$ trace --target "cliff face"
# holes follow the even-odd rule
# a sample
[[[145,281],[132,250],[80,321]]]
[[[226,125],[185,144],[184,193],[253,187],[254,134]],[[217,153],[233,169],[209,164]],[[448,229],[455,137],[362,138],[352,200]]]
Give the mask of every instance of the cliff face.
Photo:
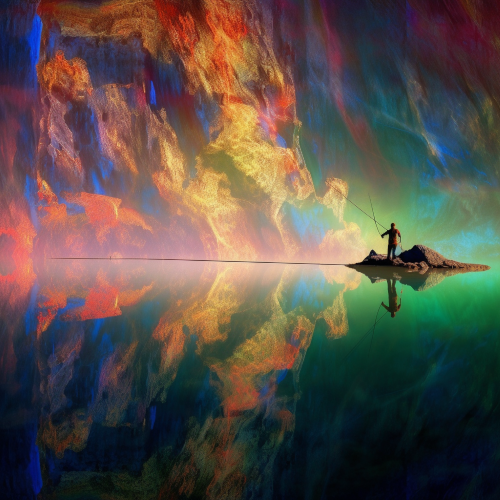
[[[373,249],[363,261],[349,266],[367,265],[376,266],[390,266],[403,267],[411,271],[425,272],[429,269],[457,269],[465,271],[484,271],[491,268],[487,265],[463,263],[446,258],[434,250],[423,245],[414,245],[411,249],[403,252],[396,258],[391,261],[387,259],[386,254],[377,254]]]

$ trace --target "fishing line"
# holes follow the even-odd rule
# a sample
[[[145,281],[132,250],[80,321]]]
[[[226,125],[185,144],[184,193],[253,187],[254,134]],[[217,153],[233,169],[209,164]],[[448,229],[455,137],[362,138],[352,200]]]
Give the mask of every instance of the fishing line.
[[[374,333],[378,317],[379,312],[382,305],[382,303],[381,303],[378,308],[377,313],[375,318],[373,327],[372,331],[372,335],[370,345],[369,352],[368,356],[370,356],[372,346],[374,335]]]
[[[381,303],[378,308],[377,311],[372,329],[371,336],[370,346],[368,352],[367,361],[367,363],[370,357],[373,341],[375,329],[378,317],[379,312],[382,305],[382,303]],[[360,372],[363,370],[363,367],[361,367]]]
[[[349,352],[343,359],[341,363],[342,363],[347,360],[347,359],[351,354],[358,346],[371,332],[375,327],[385,316],[389,311],[386,311],[374,324],[363,336]],[[379,308],[380,310],[380,305]],[[378,316],[378,311],[377,314]]]
[[[348,263],[332,263],[310,262],[295,262],[273,261],[262,261],[240,260],[207,259],[168,258],[159,258],[125,257],[108,258],[106,257],[50,257],[49,260],[111,260],[115,261],[120,260],[135,260],[142,261],[140,260],[159,261],[174,261],[197,262],[209,262],[232,263],[268,264],[297,265],[308,265],[331,266],[345,266],[350,264]]]
[[[267,264],[300,265],[312,265],[335,266],[342,266],[347,264],[345,263],[329,263],[307,262],[294,262],[272,261],[261,261],[239,260],[207,259],[168,258],[152,258],[130,257],[109,258],[103,257],[51,257],[50,260],[141,260],[164,261],[175,261],[198,262],[211,262],[234,263],[244,263]],[[343,197],[368,217],[374,221],[380,234],[377,224],[387,230],[383,225],[376,221],[372,207],[373,217],[372,217],[357,205],[349,199],[339,190],[333,186],[330,186]]]

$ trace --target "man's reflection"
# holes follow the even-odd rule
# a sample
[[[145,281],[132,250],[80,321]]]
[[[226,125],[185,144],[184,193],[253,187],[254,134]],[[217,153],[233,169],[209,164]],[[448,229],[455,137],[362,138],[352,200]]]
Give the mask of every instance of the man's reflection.
[[[396,288],[396,279],[387,279],[388,289],[388,294],[389,298],[388,299],[389,304],[390,305],[386,306],[383,301],[381,304],[387,311],[391,313],[391,317],[395,317],[396,313],[400,310],[401,306],[401,297],[399,306],[397,302],[398,296]]]

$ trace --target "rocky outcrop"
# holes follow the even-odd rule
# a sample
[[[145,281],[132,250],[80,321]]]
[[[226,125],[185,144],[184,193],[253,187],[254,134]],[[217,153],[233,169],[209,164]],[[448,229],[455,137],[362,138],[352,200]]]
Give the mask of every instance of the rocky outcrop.
[[[414,245],[411,249],[403,252],[396,258],[392,260],[387,259],[387,254],[377,254],[373,249],[363,261],[355,264],[350,264],[349,267],[364,266],[382,266],[399,267],[404,268],[410,271],[416,271],[424,274],[428,269],[447,269],[467,271],[484,271],[491,268],[487,265],[463,263],[446,258],[434,250],[423,245]]]

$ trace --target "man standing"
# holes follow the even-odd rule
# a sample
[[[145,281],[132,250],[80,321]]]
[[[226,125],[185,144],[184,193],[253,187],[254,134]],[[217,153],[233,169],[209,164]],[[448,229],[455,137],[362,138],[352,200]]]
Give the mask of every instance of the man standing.
[[[391,252],[392,252],[395,259],[395,251],[398,243],[397,239],[398,235],[401,242],[401,234],[397,228],[395,227],[395,223],[391,223],[391,229],[387,231],[381,235],[382,239],[385,235],[389,235],[388,248],[387,258],[392,261]]]

